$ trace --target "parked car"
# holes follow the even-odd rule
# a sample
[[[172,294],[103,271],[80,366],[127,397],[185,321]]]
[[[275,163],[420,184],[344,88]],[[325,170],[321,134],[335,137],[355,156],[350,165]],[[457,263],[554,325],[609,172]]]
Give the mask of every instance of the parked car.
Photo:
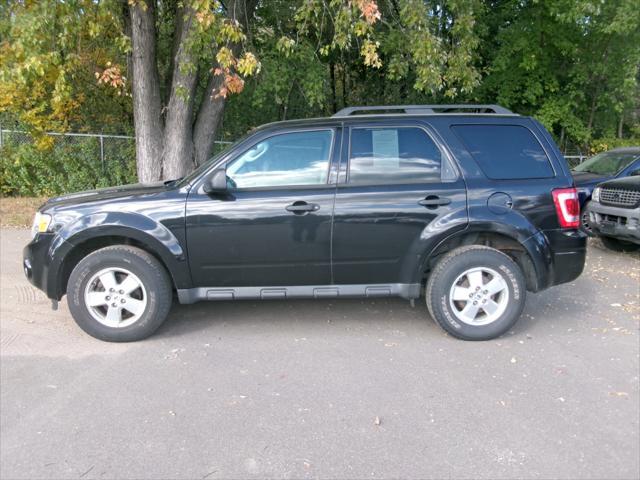
[[[614,149],[600,153],[590,158],[573,168],[572,172],[577,189],[583,213],[582,220],[582,225],[587,233],[592,233],[589,229],[587,216],[584,206],[591,198],[593,190],[597,184],[615,178],[623,178],[631,175],[640,173],[640,146],[638,147],[627,147]]]
[[[604,245],[610,249],[617,251],[633,251],[640,250],[640,173],[633,176],[612,180],[599,184],[593,191],[592,199],[587,206],[586,213],[590,227],[594,234],[600,237]]]
[[[432,318],[451,335],[466,340],[492,339],[508,331],[521,314],[527,291],[536,292],[574,279],[582,273],[586,252],[586,235],[579,230],[580,216],[578,198],[568,166],[549,134],[538,121],[492,105],[348,107],[332,117],[271,123],[258,129],[184,178],[166,183],[111,188],[52,198],[36,213],[32,240],[24,250],[24,269],[28,279],[56,303],[64,294],[76,323],[89,334],[107,341],[132,341],[148,337],[163,323],[170,309],[174,293],[182,304],[211,300],[365,297],[399,296],[413,301],[424,293]]]

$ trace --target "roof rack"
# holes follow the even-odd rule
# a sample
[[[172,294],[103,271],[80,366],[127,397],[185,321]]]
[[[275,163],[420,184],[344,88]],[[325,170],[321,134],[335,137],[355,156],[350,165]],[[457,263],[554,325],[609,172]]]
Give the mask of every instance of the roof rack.
[[[448,113],[456,113],[461,110],[473,110],[467,113],[488,113],[513,115],[513,112],[499,105],[483,104],[434,104],[432,105],[402,105],[380,106],[363,106],[343,108],[333,115],[333,117],[344,117],[352,115],[355,112],[380,111],[390,111],[397,110],[402,111],[406,114],[425,114]]]

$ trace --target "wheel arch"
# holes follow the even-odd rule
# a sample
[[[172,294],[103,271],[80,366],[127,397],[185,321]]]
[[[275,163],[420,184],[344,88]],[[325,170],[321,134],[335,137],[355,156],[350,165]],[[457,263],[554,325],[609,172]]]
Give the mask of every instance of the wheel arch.
[[[101,248],[119,244],[135,246],[154,256],[165,268],[171,280],[174,289],[191,287],[191,279],[187,261],[182,247],[175,236],[165,226],[138,214],[96,214],[90,218],[84,217],[70,226],[59,231],[50,249],[49,254],[55,268],[50,269],[49,285],[55,285],[55,296],[59,299],[66,293],[69,276],[79,261],[87,255]]]
[[[426,255],[421,270],[425,278],[443,255],[455,248],[470,245],[481,245],[491,247],[508,255],[521,269],[526,281],[527,290],[535,292],[540,290],[546,286],[545,276],[548,276],[548,264],[545,259],[546,245],[532,244],[531,239],[516,231],[500,231],[490,230],[480,225],[470,225],[467,229],[451,235],[444,239],[432,250]]]
[[[115,245],[127,245],[139,248],[154,256],[163,266],[167,272],[172,283],[172,288],[176,289],[176,280],[165,259],[158,251],[148,244],[130,236],[114,235],[103,235],[90,238],[72,247],[64,256],[60,264],[58,271],[58,277],[56,283],[58,286],[58,298],[65,294],[67,290],[68,281],[72,271],[79,262],[88,255],[102,248]]]

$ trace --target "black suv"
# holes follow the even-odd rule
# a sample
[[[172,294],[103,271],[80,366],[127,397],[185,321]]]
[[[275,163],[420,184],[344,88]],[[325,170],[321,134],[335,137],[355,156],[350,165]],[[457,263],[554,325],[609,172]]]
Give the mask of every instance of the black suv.
[[[35,216],[32,240],[24,250],[24,269],[28,279],[56,303],[66,292],[70,310],[77,324],[89,334],[107,341],[133,341],[149,336],[165,321],[174,297],[186,304],[204,300],[366,297],[398,296],[413,300],[424,293],[430,314],[450,335],[467,340],[491,339],[509,330],[522,312],[526,291],[535,292],[577,278],[583,270],[587,238],[579,231],[580,215],[578,199],[566,161],[541,123],[494,105],[423,105],[409,106],[346,108],[332,117],[272,123],[255,130],[185,178],[154,185],[135,185],[73,194],[48,200]]]

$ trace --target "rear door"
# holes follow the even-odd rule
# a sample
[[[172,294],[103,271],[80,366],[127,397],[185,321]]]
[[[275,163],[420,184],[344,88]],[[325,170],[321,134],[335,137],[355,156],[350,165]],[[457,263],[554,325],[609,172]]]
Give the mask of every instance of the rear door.
[[[335,204],[332,249],[333,280],[337,284],[407,284],[420,282],[419,268],[425,255],[446,232],[464,228],[467,222],[465,185],[435,133],[428,125],[404,121],[390,121],[385,123],[356,124],[345,130],[347,148],[343,152]]]

